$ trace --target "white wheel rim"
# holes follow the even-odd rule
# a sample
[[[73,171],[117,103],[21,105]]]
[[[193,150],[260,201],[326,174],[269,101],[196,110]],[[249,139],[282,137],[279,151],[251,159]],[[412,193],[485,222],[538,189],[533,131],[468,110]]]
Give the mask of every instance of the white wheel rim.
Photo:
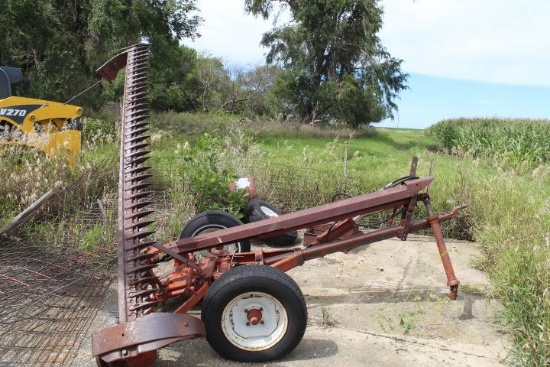
[[[266,350],[274,346],[282,339],[286,332],[288,327],[288,316],[286,311],[282,304],[274,297],[265,293],[259,292],[249,292],[235,297],[225,308],[222,314],[221,322],[223,331],[227,339],[234,345],[240,349],[248,351],[257,351]],[[259,310],[260,320],[249,319],[252,313],[257,315]],[[253,324],[254,320],[258,323]]]
[[[261,206],[261,211],[266,215],[269,217],[278,217],[278,214],[269,208],[264,206]]]

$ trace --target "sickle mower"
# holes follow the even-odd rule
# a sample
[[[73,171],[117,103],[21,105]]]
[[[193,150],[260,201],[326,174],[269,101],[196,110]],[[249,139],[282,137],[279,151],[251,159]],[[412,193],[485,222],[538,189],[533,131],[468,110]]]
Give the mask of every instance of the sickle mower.
[[[111,81],[119,69],[126,67],[126,74],[122,122],[122,137],[120,155],[118,237],[118,324],[96,331],[92,337],[92,349],[98,366],[149,366],[156,360],[158,349],[178,341],[205,336],[210,345],[224,358],[247,362],[261,362],[282,358],[293,350],[303,338],[307,321],[306,303],[298,285],[285,272],[309,260],[394,237],[406,240],[409,233],[432,229],[446,275],[450,299],[457,299],[459,281],[455,276],[439,223],[459,217],[457,212],[465,206],[456,207],[448,213],[439,215],[433,211],[427,190],[434,177],[416,178],[417,159],[413,158],[409,175],[395,181],[379,191],[247,224],[231,226],[223,212],[202,213],[188,223],[223,228],[216,231],[203,231],[194,236],[162,244],[151,239],[153,231],[148,228],[151,223],[149,169],[145,164],[149,156],[149,147],[146,97],[147,61],[150,47],[146,44],[138,44],[123,50],[99,69],[100,73]],[[302,247],[244,252],[234,245],[252,238],[267,238],[306,228],[307,241]],[[387,227],[364,233],[353,219],[382,212],[388,212]],[[172,312],[159,312],[162,304],[176,296],[180,305]],[[170,259],[174,266],[167,272],[158,272],[157,263]],[[420,203],[424,205],[427,214],[421,220],[413,217]],[[200,303],[201,319],[187,313]]]

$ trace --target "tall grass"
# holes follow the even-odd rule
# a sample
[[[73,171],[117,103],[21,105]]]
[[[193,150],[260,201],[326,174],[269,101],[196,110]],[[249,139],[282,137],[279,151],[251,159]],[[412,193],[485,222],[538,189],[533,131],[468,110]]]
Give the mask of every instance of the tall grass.
[[[488,158],[496,160],[502,168],[529,168],[542,163],[550,163],[550,120],[513,119],[461,118],[441,121],[427,129],[427,133],[437,138],[448,152],[462,156],[477,158]]]
[[[115,198],[118,180],[117,174],[118,152],[115,143],[117,139],[114,124],[94,119],[86,119],[82,154],[75,169],[70,169],[64,157],[47,157],[38,150],[25,150],[7,151],[1,159],[0,174],[0,227],[10,221],[18,214],[49,191],[53,192],[53,199],[43,204],[34,214],[33,220],[21,229],[19,234],[26,237],[34,243],[42,245],[52,251],[92,251],[113,246],[115,224],[112,208],[102,208],[102,213],[88,214],[95,206],[97,210],[98,201],[103,201],[105,206]]]
[[[428,132],[438,137],[448,152],[468,159],[457,159],[456,170],[460,176],[461,194],[470,205],[471,222],[475,238],[484,254],[480,264],[490,277],[494,288],[492,295],[500,300],[504,308],[498,319],[503,329],[509,333],[513,342],[510,358],[512,364],[520,366],[548,366],[550,362],[550,146],[550,121],[525,120],[458,119],[443,121],[430,128]],[[451,187],[448,177],[453,177],[452,173],[437,183]]]
[[[470,171],[469,180],[474,189],[471,194],[471,201],[474,207],[475,236],[484,255],[483,269],[487,271],[494,287],[493,296],[499,299],[504,307],[499,319],[502,327],[510,333],[513,341],[512,359],[515,364],[523,366],[547,366],[550,359],[550,299],[548,295],[550,283],[550,192],[548,178],[542,179],[527,175],[520,176],[506,172],[494,177],[481,176]]]

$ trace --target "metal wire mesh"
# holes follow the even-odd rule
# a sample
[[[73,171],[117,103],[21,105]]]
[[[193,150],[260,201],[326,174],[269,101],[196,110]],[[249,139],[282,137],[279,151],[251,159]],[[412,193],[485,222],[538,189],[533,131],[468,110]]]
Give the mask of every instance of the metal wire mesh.
[[[53,254],[38,246],[14,238],[0,241],[2,251],[0,273],[0,366],[54,366],[69,365],[82,341],[91,320],[97,310],[111,278],[95,271],[87,257],[82,255],[62,253]]]
[[[104,190],[89,190],[89,174],[102,182],[110,177],[99,177],[113,175],[103,164],[93,167],[67,189],[58,193],[7,233],[0,235],[0,366],[70,366],[103,299],[104,294],[113,278],[112,274],[116,269],[115,247],[107,242],[104,247],[93,252],[84,251],[82,233],[88,233],[94,226],[110,227],[109,211],[116,210],[116,202],[112,200],[96,201],[103,196]],[[83,192],[92,193],[81,200],[76,200]]]

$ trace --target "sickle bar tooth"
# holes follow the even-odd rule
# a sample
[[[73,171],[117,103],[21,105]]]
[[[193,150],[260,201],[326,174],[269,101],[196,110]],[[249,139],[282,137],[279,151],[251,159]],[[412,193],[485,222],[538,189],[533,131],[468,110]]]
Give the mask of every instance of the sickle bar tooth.
[[[141,128],[138,128],[133,130],[129,132],[128,131],[128,135],[131,135],[132,137],[133,138],[137,136],[141,136],[150,129],[148,128],[150,127],[145,127]]]
[[[144,218],[149,215],[154,213],[154,211],[152,210],[144,210],[136,212],[135,212],[128,216],[127,219],[132,220],[141,219],[139,218]],[[150,221],[153,222],[155,221]]]
[[[144,172],[152,168],[148,166],[141,166],[130,169],[127,170],[128,176],[125,180],[130,181],[136,176],[140,173]]]
[[[137,144],[145,141],[149,139],[151,137],[149,136],[140,136],[133,138],[129,139],[133,144],[137,145]],[[145,144],[149,145],[149,143],[147,142],[143,144]]]
[[[145,231],[133,234],[131,231],[129,231],[125,233],[125,237],[129,240],[127,241],[132,241],[136,239],[139,239],[147,237],[148,237],[156,232],[152,231]],[[129,243],[128,246],[133,246],[131,250],[135,250],[137,248],[135,246],[141,246],[142,248],[146,246],[135,244]]]
[[[140,255],[139,255],[132,258],[130,260],[134,261],[139,260],[146,260],[154,257],[156,255],[154,254],[149,253],[145,253]]]
[[[142,221],[131,224],[128,224],[124,227],[127,229],[135,230],[136,229],[141,229],[151,224],[155,223],[155,221],[151,220],[149,221]],[[137,214],[132,214],[132,218],[135,218],[135,215]]]
[[[156,264],[148,264],[144,265],[141,265],[137,267],[129,267],[128,270],[129,273],[141,273],[146,274],[144,273],[156,267]],[[136,291],[134,290],[130,290],[129,293]]]
[[[149,191],[142,191],[144,192],[130,193],[129,194],[127,198],[130,202],[129,201],[128,205],[132,205],[138,203],[142,203],[138,200],[147,198],[153,193]]]
[[[153,202],[151,201],[143,201],[139,202],[137,202],[127,207],[133,211],[138,211],[141,209],[148,207],[148,206],[153,204]]]
[[[140,277],[139,279],[135,279],[129,282],[128,286],[135,286],[139,284],[143,284],[147,285],[152,283],[156,281],[158,278],[155,276],[150,276],[146,277]]]
[[[129,293],[134,297],[139,297],[148,296],[151,294],[156,292],[156,289],[144,289],[146,290],[137,291]]]
[[[133,166],[140,165],[145,162],[151,157],[148,156],[146,157],[142,157],[131,159],[129,158],[128,160],[131,164]]]
[[[152,185],[148,182],[140,182],[131,185],[127,185],[129,186],[129,190],[133,193],[137,191],[142,192],[140,191]]]
[[[130,178],[126,180],[127,183],[132,184],[148,179],[152,177],[154,175],[150,174],[140,174],[138,175]],[[152,202],[150,202],[148,203],[152,204]]]
[[[127,156],[132,159],[136,159],[144,157],[150,153],[146,151],[138,151],[131,153]],[[149,156],[148,158],[150,158]]]
[[[150,302],[145,302],[133,305],[130,309],[130,311],[134,313],[145,314],[145,310],[146,311],[152,307],[157,306],[155,305],[159,302],[155,301],[148,301]],[[139,297],[142,298],[146,298],[144,297]]]
[[[132,251],[138,249],[142,249],[149,246],[153,245],[156,242],[152,241],[143,241],[143,240],[133,245],[129,245],[127,249],[127,251]],[[143,237],[142,239],[144,239]]]
[[[137,122],[135,123],[130,127],[135,128],[143,128],[141,127],[147,126],[148,123],[146,122]],[[145,115],[142,117],[148,118],[149,116],[150,115]]]

